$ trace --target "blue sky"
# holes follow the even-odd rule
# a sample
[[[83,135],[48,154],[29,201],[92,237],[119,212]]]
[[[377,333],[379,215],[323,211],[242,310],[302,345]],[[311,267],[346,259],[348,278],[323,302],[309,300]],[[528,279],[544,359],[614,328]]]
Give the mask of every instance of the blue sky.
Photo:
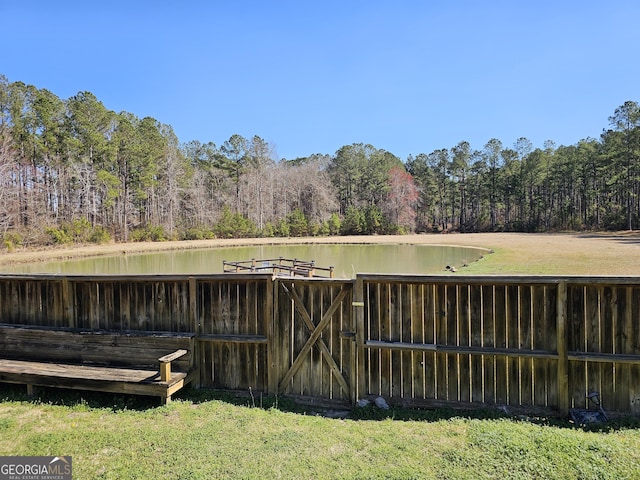
[[[196,140],[220,145],[235,133],[248,137],[258,135],[275,146],[279,158],[293,158],[318,153],[333,154],[343,145],[366,142],[401,157],[452,147],[463,140],[480,150],[490,138],[497,138],[510,148],[519,137],[526,137],[538,148],[548,139],[559,145],[571,145],[586,137],[598,138],[616,108],[629,99],[640,103],[640,2],[634,1],[387,1],[162,1],[61,1],[1,0],[2,40],[0,70],[8,79],[46,88],[64,100],[82,90],[94,93],[110,110],[130,112],[141,118],[147,115],[172,126],[181,142]]]

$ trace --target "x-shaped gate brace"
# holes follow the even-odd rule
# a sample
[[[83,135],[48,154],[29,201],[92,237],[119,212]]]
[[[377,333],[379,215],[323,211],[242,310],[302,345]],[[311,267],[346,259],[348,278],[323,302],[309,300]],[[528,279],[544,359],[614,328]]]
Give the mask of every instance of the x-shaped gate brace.
[[[322,332],[331,320],[331,318],[349,292],[349,289],[342,286],[341,290],[328,309],[322,317],[317,325],[314,324],[309,313],[304,305],[302,300],[296,291],[293,283],[289,289],[284,282],[280,282],[284,290],[293,301],[296,308],[300,314],[305,325],[310,332],[310,336],[287,372],[282,379],[278,387],[278,392],[283,392],[289,382],[300,368],[304,361],[307,354],[313,346],[316,346],[334,374],[338,382],[345,392],[349,395],[350,389],[348,384],[330,352],[329,348],[321,337]]]

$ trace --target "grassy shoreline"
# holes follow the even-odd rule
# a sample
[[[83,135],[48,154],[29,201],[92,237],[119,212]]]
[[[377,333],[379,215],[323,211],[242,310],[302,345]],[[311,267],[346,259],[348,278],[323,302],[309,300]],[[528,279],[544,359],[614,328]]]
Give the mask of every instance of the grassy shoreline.
[[[491,233],[432,235],[326,237],[234,239],[223,239],[196,241],[127,243],[123,244],[95,245],[0,252],[0,266],[43,261],[115,255],[157,252],[161,251],[255,245],[318,244],[406,244],[468,246],[488,249],[494,253],[458,272],[462,274],[529,274],[596,275],[640,275],[640,232],[613,232],[611,233],[583,234],[570,233],[558,234]]]

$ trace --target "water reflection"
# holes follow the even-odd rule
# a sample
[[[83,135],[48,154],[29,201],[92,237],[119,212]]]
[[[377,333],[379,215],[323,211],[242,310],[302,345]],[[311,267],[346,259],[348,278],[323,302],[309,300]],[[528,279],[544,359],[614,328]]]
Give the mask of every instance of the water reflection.
[[[356,273],[419,274],[443,272],[448,265],[458,267],[480,259],[485,250],[467,247],[420,245],[360,245],[314,244],[309,245],[253,246],[173,251],[143,254],[123,254],[115,256],[2,267],[5,273],[109,274],[199,274],[222,273],[223,269],[222,264],[223,260],[236,261],[255,259],[295,258],[315,261],[317,266],[325,267],[334,266],[335,276],[341,278],[353,278]]]

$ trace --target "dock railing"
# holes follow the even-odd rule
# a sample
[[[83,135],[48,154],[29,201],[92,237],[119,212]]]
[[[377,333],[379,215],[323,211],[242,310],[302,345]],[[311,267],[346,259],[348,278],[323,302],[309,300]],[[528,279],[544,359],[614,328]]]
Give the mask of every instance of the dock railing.
[[[290,259],[282,257],[274,259],[255,259],[240,261],[223,261],[223,269],[224,273],[271,273],[275,275],[283,275],[303,277],[307,277],[334,278],[334,267],[320,267],[316,265],[314,261],[301,260],[296,258]]]

